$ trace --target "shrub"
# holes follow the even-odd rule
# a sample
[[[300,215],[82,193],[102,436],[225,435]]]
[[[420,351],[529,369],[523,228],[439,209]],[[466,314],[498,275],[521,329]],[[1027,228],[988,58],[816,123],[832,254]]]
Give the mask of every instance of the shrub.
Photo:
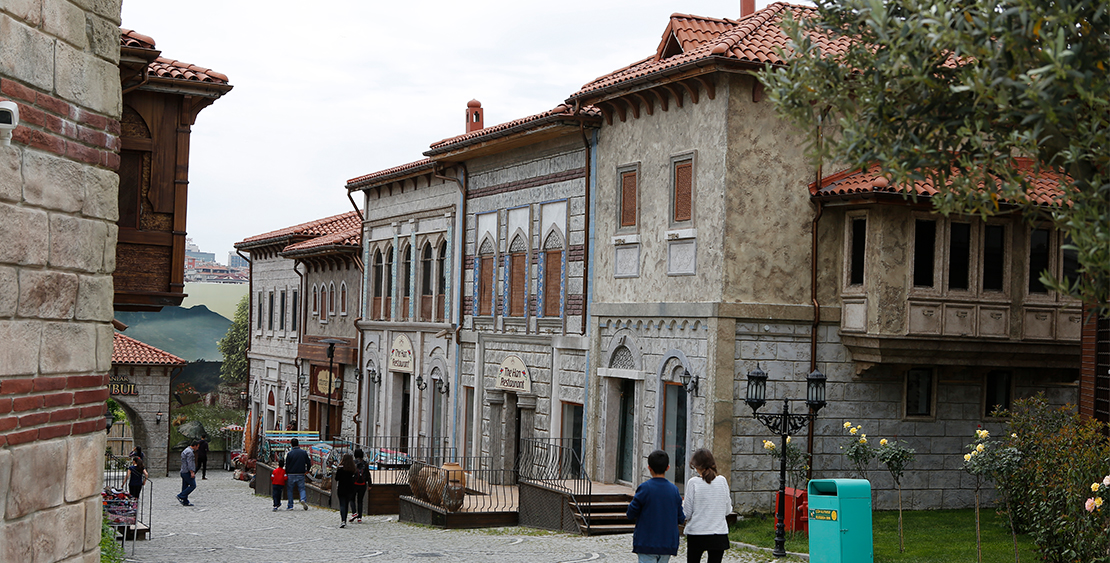
[[[790,487],[798,489],[800,484],[804,487],[808,483],[809,455],[804,450],[792,442],[792,438],[788,435],[785,447],[779,448],[770,440],[763,440],[763,447],[771,454],[773,459],[778,460],[785,454],[786,459],[788,482]]]
[[[846,445],[840,446],[844,453],[852,463],[855,468],[856,477],[860,479],[866,479],[866,473],[868,465],[875,459],[877,453],[867,440],[867,435],[862,432],[862,425],[853,426],[848,420],[842,426],[849,434]]]

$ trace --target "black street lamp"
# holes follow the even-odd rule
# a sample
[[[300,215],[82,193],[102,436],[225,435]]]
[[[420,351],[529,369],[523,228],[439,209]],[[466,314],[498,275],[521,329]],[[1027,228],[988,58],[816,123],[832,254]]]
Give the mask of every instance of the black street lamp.
[[[780,452],[780,483],[777,504],[777,516],[775,544],[772,554],[776,557],[786,556],[785,543],[785,487],[787,466],[785,448],[787,438],[803,428],[815,418],[819,410],[826,405],[825,392],[826,376],[816,369],[807,376],[807,390],[805,403],[809,408],[809,412],[804,414],[791,414],[789,404],[792,399],[784,398],[782,412],[778,414],[761,414],[757,412],[766,402],[766,389],[767,374],[757,367],[748,374],[747,391],[745,402],[752,408],[753,416],[773,432],[780,435],[780,446],[784,451]]]
[[[329,338],[321,340],[319,342],[328,344],[327,355],[329,361],[328,378],[328,389],[325,418],[325,428],[324,441],[330,441],[330,414],[331,398],[333,390],[333,384],[335,381],[333,369],[334,348],[336,344],[345,343],[343,340]]]

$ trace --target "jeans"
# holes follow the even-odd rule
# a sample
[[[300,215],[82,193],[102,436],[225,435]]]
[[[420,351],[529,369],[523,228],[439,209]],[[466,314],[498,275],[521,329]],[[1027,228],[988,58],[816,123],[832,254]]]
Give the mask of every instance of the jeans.
[[[196,473],[200,473],[202,475],[202,479],[206,479],[207,463],[207,457],[198,457],[196,460],[197,468]]]
[[[307,493],[305,485],[305,474],[288,474],[287,479],[288,503],[287,507],[292,508],[294,504],[294,492],[299,486],[300,492],[300,502],[306,502],[307,498]]]
[[[196,489],[196,481],[195,477],[189,473],[181,473],[182,483],[182,488],[181,492],[178,496],[178,498],[184,501],[188,501],[188,495]]]
[[[638,563],[668,563],[670,559],[671,555],[659,554],[650,554],[638,553]]]
[[[285,485],[272,485],[272,490],[273,506],[276,510],[281,504],[281,499],[282,495],[285,490]]]
[[[360,517],[363,515],[363,503],[366,495],[367,485],[354,485],[354,491],[354,513]]]
[[[339,495],[339,499],[340,507],[339,509],[342,523],[347,523],[348,511],[348,507],[353,507],[354,501],[353,495]]]

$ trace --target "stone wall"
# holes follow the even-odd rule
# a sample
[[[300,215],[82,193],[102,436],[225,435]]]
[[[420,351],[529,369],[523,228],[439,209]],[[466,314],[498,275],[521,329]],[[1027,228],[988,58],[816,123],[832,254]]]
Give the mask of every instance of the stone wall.
[[[169,430],[170,424],[170,382],[173,368],[165,366],[135,366],[121,365],[114,368],[119,376],[125,377],[137,390],[137,395],[117,395],[113,397],[127,412],[129,422],[132,427],[134,444],[143,448],[145,463],[151,475],[167,474],[169,470],[167,463]],[[156,422],[156,414],[162,412],[161,422]],[[119,455],[127,455],[127,451],[115,453]]]
[[[120,1],[114,0],[78,4],[29,0],[0,4],[0,98],[19,104],[21,121],[14,132],[11,146],[0,146],[0,342],[0,476],[0,560],[26,562],[99,561],[101,471],[105,450],[104,412],[113,341],[112,277],[116,241],[118,140],[121,96],[118,72]]]

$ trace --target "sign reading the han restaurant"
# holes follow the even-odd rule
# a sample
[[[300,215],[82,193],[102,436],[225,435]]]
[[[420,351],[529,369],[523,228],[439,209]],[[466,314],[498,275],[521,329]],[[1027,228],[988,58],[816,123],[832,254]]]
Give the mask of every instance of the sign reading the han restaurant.
[[[414,373],[414,355],[411,342],[407,336],[403,334],[398,334],[394,339],[389,356],[388,369],[392,371],[410,373]]]
[[[500,367],[495,386],[496,388],[521,393],[531,393],[531,382],[527,367],[519,357],[511,355],[505,358]]]

